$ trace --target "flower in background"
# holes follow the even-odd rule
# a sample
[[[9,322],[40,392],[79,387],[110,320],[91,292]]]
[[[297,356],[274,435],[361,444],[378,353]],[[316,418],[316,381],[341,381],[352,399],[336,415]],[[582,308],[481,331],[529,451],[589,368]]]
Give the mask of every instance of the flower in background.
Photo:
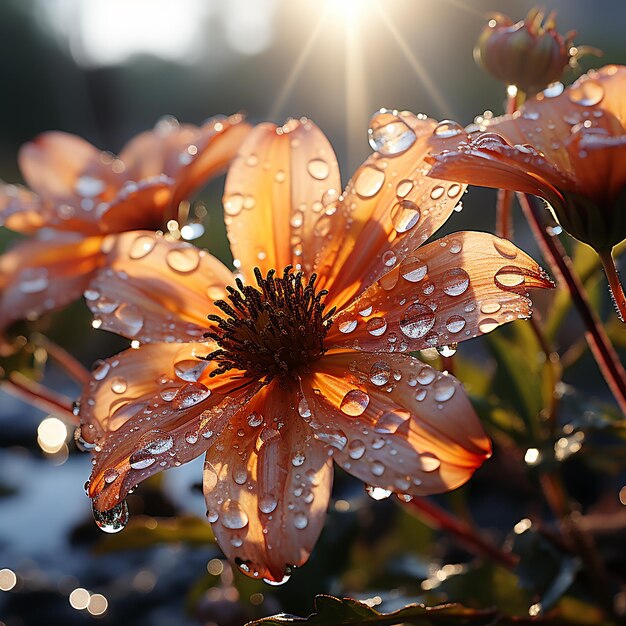
[[[201,127],[180,124],[173,118],[163,118],[153,130],[142,133],[129,142],[118,156],[99,150],[79,137],[61,132],[46,132],[20,149],[19,162],[23,176],[32,191],[20,186],[3,184],[0,188],[0,218],[5,226],[15,231],[35,237],[19,243],[0,257],[0,334],[15,320],[36,318],[43,313],[60,308],[79,297],[86,288],[95,270],[101,266],[111,240],[104,238],[109,234],[139,229],[163,229],[168,220],[177,218],[179,205],[225,167],[233,157],[250,128],[238,114],[229,118],[217,117],[209,120]]]
[[[525,103],[517,113],[488,121],[484,131],[463,136],[457,148],[430,158],[433,164],[432,175],[450,180],[529,193],[543,198],[548,202],[561,226],[572,236],[589,245],[599,253],[611,282],[612,292],[621,311],[626,306],[619,282],[616,282],[611,250],[626,237],[626,66],[607,66],[601,69],[590,71],[556,97],[541,94]]]
[[[555,12],[545,16],[545,12],[537,8],[532,8],[528,13],[525,19],[515,23],[507,16],[500,14],[494,14],[482,32],[474,49],[474,56],[478,64],[485,68],[490,74],[508,85],[513,85],[527,94],[532,95],[537,93],[553,82],[560,80],[566,68],[575,63],[582,53],[589,52],[588,48],[579,49],[573,46],[573,39],[576,33],[572,30],[563,36],[556,31]]]
[[[449,218],[465,187],[426,177],[425,154],[454,142],[458,127],[407,113],[381,112],[373,120],[369,137],[377,150],[356,172],[342,196],[336,157],[326,137],[308,120],[258,125],[245,141],[228,174],[224,202],[228,233],[238,272],[234,277],[217,259],[184,242],[174,242],[152,233],[126,233],[117,238],[107,256],[107,266],[92,284],[88,301],[103,327],[145,344],[98,364],[80,402],[80,439],[95,450],[89,489],[99,526],[118,531],[126,520],[125,496],[137,483],[166,468],[184,463],[206,451],[203,481],[209,520],[222,550],[249,575],[279,582],[307,559],[322,528],[331,490],[333,460],[348,472],[378,489],[414,495],[444,492],[463,484],[490,454],[490,443],[460,383],[407,353],[452,344],[490,331],[503,323],[531,315],[527,289],[552,285],[539,266],[510,242],[485,233],[462,232],[422,245]]]

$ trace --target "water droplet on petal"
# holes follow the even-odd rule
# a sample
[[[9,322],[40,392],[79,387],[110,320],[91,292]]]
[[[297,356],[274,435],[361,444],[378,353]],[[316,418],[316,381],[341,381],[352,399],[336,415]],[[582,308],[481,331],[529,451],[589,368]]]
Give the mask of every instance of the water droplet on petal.
[[[119,532],[124,529],[128,521],[128,507],[125,500],[107,511],[98,511],[94,506],[92,509],[95,523],[103,532],[111,534]]]
[[[447,345],[437,346],[437,352],[443,357],[449,358],[456,354],[457,348],[457,343]]]
[[[461,134],[466,133],[462,126],[457,123],[453,121],[448,120],[444,120],[438,123],[433,132],[436,137],[443,138],[449,138],[457,136]]]
[[[276,497],[271,494],[265,494],[259,498],[258,505],[259,510],[263,513],[268,514],[272,513],[276,508],[278,503]]]
[[[347,334],[355,330],[357,324],[357,320],[347,320],[339,323],[338,327],[340,332]]]
[[[484,314],[489,315],[493,314],[497,312],[501,309],[501,303],[495,301],[483,303],[480,307],[480,311]]]
[[[585,106],[593,106],[599,104],[604,97],[604,88],[601,83],[590,79],[581,81],[578,85],[574,85],[567,90],[569,98],[573,103]]]
[[[409,149],[416,141],[416,133],[401,118],[390,112],[383,110],[372,117],[368,131],[368,138],[371,148],[385,156],[394,156],[402,153]]]
[[[404,279],[410,282],[419,282],[425,277],[428,270],[427,265],[417,257],[413,256],[406,257],[400,265],[400,273]]]
[[[496,285],[503,289],[513,288],[523,284],[525,282],[525,278],[522,272],[519,268],[512,266],[505,266],[498,270],[494,278]]]
[[[346,393],[340,404],[340,410],[345,414],[354,417],[361,415],[368,407],[370,399],[366,393],[359,389],[352,389]]]
[[[491,318],[484,318],[479,324],[479,331],[485,334],[490,332],[497,328],[499,324],[495,319]]]
[[[330,168],[327,162],[321,159],[313,159],[309,161],[307,166],[307,170],[312,177],[318,180],[325,180],[329,176],[330,172]]]
[[[434,369],[429,367],[423,367],[417,375],[417,380],[420,384],[425,385],[429,385],[435,379],[436,375]]]
[[[454,334],[458,333],[462,331],[466,325],[466,320],[459,315],[451,315],[446,322],[446,327],[449,332]]]
[[[414,227],[419,222],[420,216],[420,212],[416,204],[408,200],[401,200],[392,207],[390,215],[394,229],[399,233],[403,233],[408,231]]]
[[[200,257],[199,250],[192,246],[169,250],[166,255],[166,261],[170,268],[175,271],[181,273],[188,273],[197,269],[200,263]]]
[[[433,454],[425,453],[420,456],[421,469],[425,472],[429,472],[436,471],[440,467],[441,463],[439,459]]]
[[[356,460],[362,458],[365,452],[365,444],[360,440],[357,439],[350,442],[348,446],[348,453],[351,459]]]
[[[365,490],[368,496],[374,500],[379,501],[387,498],[391,496],[392,492],[389,490],[378,487],[375,487],[370,485],[366,485]]]
[[[182,386],[172,401],[172,405],[175,410],[179,410],[189,408],[208,398],[211,394],[211,390],[204,385],[198,382],[191,382]]]
[[[207,361],[202,360],[186,359],[187,360],[178,361],[174,366],[174,370],[177,377],[188,382],[197,382],[199,378],[208,365]]]
[[[156,245],[156,238],[150,235],[138,235],[129,248],[129,257],[135,260],[143,258],[149,254],[153,250]]]
[[[450,399],[455,394],[456,388],[453,382],[450,378],[446,377],[442,377],[433,384],[433,388],[436,401],[440,402],[444,402]]]
[[[384,172],[376,168],[366,164],[358,173],[354,184],[354,188],[357,194],[364,198],[374,197],[379,192],[383,185],[385,178]]]
[[[383,253],[381,258],[383,262],[386,267],[392,267],[395,265],[397,258],[395,252],[391,250],[388,250]]]
[[[224,504],[222,510],[221,521],[224,527],[234,530],[245,528],[248,524],[248,517],[237,501],[228,499]]]
[[[114,316],[120,323],[125,336],[132,337],[138,334],[144,326],[144,318],[142,314],[135,305],[127,303],[123,303],[114,311]]]
[[[499,254],[505,258],[509,259],[513,259],[517,258],[518,250],[515,245],[511,242],[505,239],[497,238],[493,238],[493,244],[495,249]]]
[[[436,185],[431,191],[430,195],[433,200],[437,200],[441,198],[444,194],[445,192],[445,188],[440,185]]]
[[[467,289],[470,282],[470,278],[467,272],[461,268],[453,268],[445,272],[442,279],[443,281],[443,290],[447,295],[455,297],[463,294]]]
[[[108,468],[103,474],[103,478],[105,482],[105,483],[110,484],[114,482],[120,475],[118,471],[117,470],[113,468]]]
[[[374,384],[378,386],[382,386],[386,384],[390,380],[391,374],[391,367],[386,363],[382,361],[377,361],[371,366],[370,373],[370,379]]]
[[[298,411],[299,415],[303,418],[307,418],[311,417],[311,411],[308,403],[305,397],[302,397],[298,405]]]
[[[28,294],[38,293],[46,289],[49,285],[48,270],[45,268],[28,268],[22,271],[18,285],[19,290],[23,293]]]
[[[247,422],[249,426],[255,428],[259,426],[263,423],[263,415],[257,412],[253,412],[248,415]]]
[[[396,189],[396,193],[397,197],[402,199],[406,197],[410,193],[414,186],[413,180],[408,179],[404,179],[398,183]]]
[[[416,303],[408,307],[399,325],[402,332],[407,336],[415,339],[423,337],[432,329],[435,323],[435,314],[429,306],[420,303]]]
[[[379,317],[373,317],[366,322],[366,328],[369,333],[374,336],[380,336],[384,334],[387,329],[387,323],[385,318]]]
[[[123,378],[118,376],[111,379],[110,383],[111,389],[114,393],[119,394],[124,393],[127,389],[127,381]]]
[[[293,525],[298,529],[305,529],[308,525],[308,519],[307,515],[303,512],[299,511],[293,515]]]
[[[386,469],[384,464],[378,461],[375,461],[371,463],[370,468],[371,473],[377,477],[382,476]]]

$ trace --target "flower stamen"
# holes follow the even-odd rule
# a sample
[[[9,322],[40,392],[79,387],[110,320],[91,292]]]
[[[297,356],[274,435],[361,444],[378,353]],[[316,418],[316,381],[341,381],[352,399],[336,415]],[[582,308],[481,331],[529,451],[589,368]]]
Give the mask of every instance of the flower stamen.
[[[323,297],[329,293],[324,289],[316,293],[315,284],[317,277],[315,273],[306,281],[302,272],[294,272],[291,264],[284,269],[282,277],[276,277],[276,270],[269,270],[265,279],[258,268],[254,269],[257,286],[245,286],[239,277],[235,280],[237,288],[227,287],[229,303],[220,299],[214,303],[227,317],[209,314],[208,319],[217,325],[204,336],[217,342],[219,348],[206,356],[206,360],[214,360],[220,365],[210,375],[217,376],[231,369],[240,369],[268,384],[276,376],[284,382],[299,371],[306,372],[308,364],[322,356],[325,351],[323,341],[332,323],[331,318],[336,309],[324,313]]]

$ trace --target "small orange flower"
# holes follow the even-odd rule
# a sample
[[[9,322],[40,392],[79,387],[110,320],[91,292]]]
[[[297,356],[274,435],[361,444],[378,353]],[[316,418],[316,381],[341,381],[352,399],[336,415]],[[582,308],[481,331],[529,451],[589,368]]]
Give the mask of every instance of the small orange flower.
[[[215,258],[192,246],[147,232],[120,235],[107,256],[108,268],[91,285],[88,300],[103,328],[140,340],[145,345],[99,363],[81,400],[81,442],[95,451],[89,490],[99,526],[119,531],[127,515],[123,499],[136,484],[162,469],[180,464],[206,452],[203,481],[209,519],[222,550],[248,574],[278,582],[306,560],[322,528],[331,490],[333,460],[351,474],[380,489],[413,495],[439,493],[462,485],[490,454],[490,443],[459,381],[407,354],[411,351],[451,344],[491,331],[500,324],[531,315],[527,289],[552,285],[539,266],[511,243],[485,233],[462,232],[422,245],[450,216],[465,188],[426,177],[425,154],[454,142],[455,127],[406,113],[381,112],[374,120],[371,140],[379,149],[357,171],[341,197],[337,161],[328,140],[309,120],[291,121],[282,127],[262,123],[248,136],[228,173],[224,203],[228,232],[238,273],[235,277]]]
[[[626,67],[609,66],[589,72],[555,98],[542,94],[528,101],[515,114],[491,120],[483,131],[462,137],[457,148],[431,158],[433,175],[450,180],[529,193],[542,197],[549,202],[563,228],[573,236],[599,251],[610,250],[626,237],[626,81]]]
[[[19,162],[24,179],[33,191],[14,185],[0,185],[0,221],[12,230],[35,237],[17,245],[0,257],[0,334],[11,323],[19,319],[36,317],[45,312],[60,308],[79,297],[104,259],[102,245],[105,235],[137,229],[160,229],[169,219],[176,218],[179,204],[205,184],[208,178],[223,170],[235,154],[249,127],[238,114],[229,118],[213,118],[200,127],[178,124],[172,117],[159,122],[154,130],[142,133],[128,143],[118,157],[99,150],[79,137],[60,132],[46,132],[20,149]]]
[[[527,94],[532,95],[540,91],[554,81],[560,80],[566,68],[575,61],[578,50],[573,47],[573,39],[576,33],[572,31],[563,36],[556,31],[556,20],[554,12],[545,17],[545,12],[537,8],[533,8],[528,13],[525,19],[515,23],[507,16],[500,14],[493,15],[488,24],[483,30],[474,49],[474,57],[489,73],[507,84],[514,85]]]

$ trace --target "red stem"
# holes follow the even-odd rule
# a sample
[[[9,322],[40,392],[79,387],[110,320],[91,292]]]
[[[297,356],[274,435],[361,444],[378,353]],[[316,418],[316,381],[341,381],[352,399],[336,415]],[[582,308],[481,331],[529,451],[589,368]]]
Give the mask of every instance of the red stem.
[[[626,373],[603,327],[589,303],[583,285],[574,270],[571,261],[559,239],[546,231],[541,214],[543,210],[537,199],[530,195],[519,193],[518,199],[544,257],[558,281],[566,286],[585,327],[585,338],[603,376],[622,412],[626,414]]]
[[[4,381],[5,389],[17,397],[25,401],[46,412],[52,413],[60,417],[65,421],[74,425],[78,425],[79,421],[72,411],[72,401],[64,395],[59,394],[15,371],[10,374],[8,379]]]
[[[613,301],[615,305],[620,322],[626,322],[626,298],[611,251],[606,251],[597,252],[605,272]]]
[[[511,569],[517,565],[518,558],[514,554],[505,552],[492,544],[476,533],[470,525],[460,520],[430,500],[424,497],[415,497],[408,504],[409,509],[420,519],[430,527],[442,530],[448,533],[467,549],[478,556],[490,558],[504,567]]]

